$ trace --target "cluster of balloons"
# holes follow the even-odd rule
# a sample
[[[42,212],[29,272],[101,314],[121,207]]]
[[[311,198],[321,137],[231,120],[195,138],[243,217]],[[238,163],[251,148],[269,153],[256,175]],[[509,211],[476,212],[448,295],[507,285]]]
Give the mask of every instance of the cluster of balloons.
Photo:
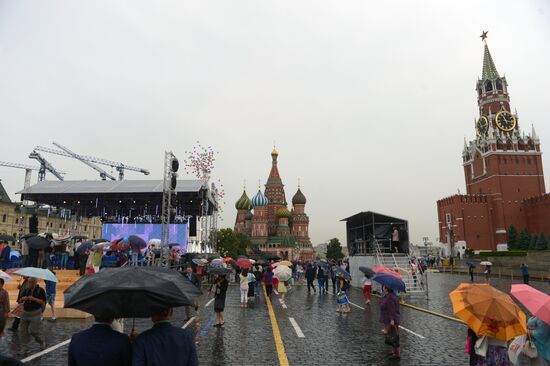
[[[187,173],[195,175],[199,179],[208,180],[214,167],[215,157],[216,153],[211,146],[204,147],[198,140],[192,151],[186,151],[187,157],[184,161],[185,169]]]
[[[212,172],[214,168],[214,164],[216,159],[215,155],[219,153],[212,148],[212,146],[204,146],[197,140],[195,145],[191,151],[185,151],[187,157],[184,161],[184,168],[186,173],[194,175],[198,179],[205,180],[209,180]],[[214,193],[215,193],[219,203],[218,208],[218,217],[221,218],[221,213],[223,213],[222,204],[225,204],[224,197],[225,199],[225,192],[219,178],[217,188]]]

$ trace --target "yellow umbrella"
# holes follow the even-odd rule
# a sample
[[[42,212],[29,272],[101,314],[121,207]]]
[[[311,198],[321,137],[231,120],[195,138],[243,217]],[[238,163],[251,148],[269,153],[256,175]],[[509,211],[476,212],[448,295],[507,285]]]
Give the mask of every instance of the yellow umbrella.
[[[479,284],[461,283],[456,289],[449,294],[452,304],[454,314],[464,321],[478,336],[487,336],[496,338],[501,340],[508,341],[516,337],[527,333],[526,324],[526,316],[508,294],[502,292],[487,284]]]
[[[287,260],[284,260],[279,263],[282,265],[286,265],[284,266],[292,267],[292,263],[291,262]]]

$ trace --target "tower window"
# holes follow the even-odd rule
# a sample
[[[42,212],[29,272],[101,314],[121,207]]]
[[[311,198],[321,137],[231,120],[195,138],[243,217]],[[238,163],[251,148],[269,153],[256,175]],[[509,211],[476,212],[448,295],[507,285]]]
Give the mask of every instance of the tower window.
[[[496,88],[498,91],[502,91],[503,89],[503,85],[501,80],[499,78],[496,82]]]
[[[489,80],[488,79],[485,83],[485,92],[488,92],[493,90],[493,86],[491,81]]]

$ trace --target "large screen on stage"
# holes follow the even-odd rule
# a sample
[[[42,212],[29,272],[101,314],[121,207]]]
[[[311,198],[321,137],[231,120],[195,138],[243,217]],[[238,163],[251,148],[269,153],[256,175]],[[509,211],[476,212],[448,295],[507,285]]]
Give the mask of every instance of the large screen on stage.
[[[136,235],[147,241],[154,239],[160,239],[162,226],[161,224],[108,224],[104,223],[102,227],[102,237],[111,241],[132,235]],[[186,248],[187,244],[187,224],[169,224],[170,236],[170,243],[178,243],[182,248]]]

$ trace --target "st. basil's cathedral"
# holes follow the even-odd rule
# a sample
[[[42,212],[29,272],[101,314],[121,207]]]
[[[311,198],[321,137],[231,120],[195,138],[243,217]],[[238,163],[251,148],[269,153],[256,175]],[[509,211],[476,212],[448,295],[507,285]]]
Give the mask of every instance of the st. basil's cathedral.
[[[282,180],[278,168],[278,151],[274,148],[271,154],[272,162],[271,170],[263,193],[259,188],[257,193],[250,200],[245,189],[235,205],[237,214],[234,230],[247,236],[253,246],[257,245],[259,250],[268,254],[291,260],[313,260],[315,256],[308,232],[309,224],[309,217],[305,212],[306,198],[299,186],[292,199],[292,207],[289,211]]]

